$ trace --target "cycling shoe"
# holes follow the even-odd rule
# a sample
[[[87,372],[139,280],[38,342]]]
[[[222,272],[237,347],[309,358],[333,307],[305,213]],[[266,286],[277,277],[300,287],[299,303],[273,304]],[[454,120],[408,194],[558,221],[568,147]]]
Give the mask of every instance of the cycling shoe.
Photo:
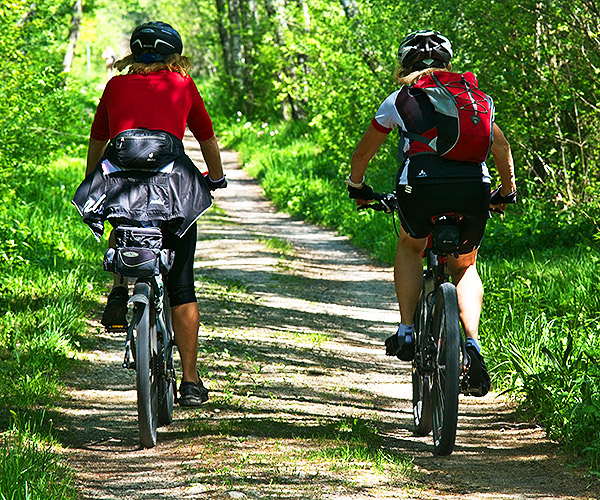
[[[180,406],[191,407],[198,407],[208,400],[208,389],[205,388],[201,380],[197,383],[191,382],[181,382],[179,390],[180,395],[178,399]]]
[[[113,289],[109,295],[107,302],[101,321],[102,325],[111,330],[127,330],[127,321],[126,317],[127,313],[128,289],[122,286],[113,288]]]
[[[397,333],[385,339],[386,355],[390,356],[394,356],[403,361],[411,361],[414,356],[414,337],[409,334],[404,336],[402,343],[400,343],[398,335]]]
[[[466,348],[467,354],[469,358],[469,367],[467,371],[467,387],[466,391],[468,395],[479,397],[485,396],[489,391],[491,384],[490,377],[483,357],[474,345],[467,345]]]

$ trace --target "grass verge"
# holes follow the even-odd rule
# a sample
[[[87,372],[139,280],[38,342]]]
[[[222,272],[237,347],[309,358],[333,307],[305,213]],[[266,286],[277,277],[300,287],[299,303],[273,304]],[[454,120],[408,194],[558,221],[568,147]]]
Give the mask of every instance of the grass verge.
[[[30,419],[23,422],[16,418],[13,428],[0,435],[0,500],[75,500],[81,497],[76,486],[72,472],[62,461],[48,430],[44,429],[43,418],[36,424]]]
[[[44,423],[32,425],[29,420],[37,408],[51,406],[60,390],[60,376],[69,368],[82,335],[86,329],[86,317],[97,302],[105,277],[101,265],[102,251],[80,219],[70,200],[82,176],[81,160],[62,159],[42,167],[24,166],[14,177],[20,181],[3,192],[0,213],[0,370],[0,393],[3,397],[0,403],[0,426],[5,432],[0,443],[0,455],[2,459],[2,499],[75,498],[70,479],[54,450],[48,432],[40,433]]]

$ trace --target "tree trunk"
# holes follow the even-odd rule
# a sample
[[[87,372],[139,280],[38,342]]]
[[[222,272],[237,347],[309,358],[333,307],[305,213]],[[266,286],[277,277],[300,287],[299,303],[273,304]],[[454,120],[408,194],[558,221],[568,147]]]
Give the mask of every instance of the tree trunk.
[[[292,68],[292,75],[294,79],[296,89],[294,97],[291,102],[292,106],[292,115],[294,120],[305,120],[307,115],[306,110],[308,90],[307,73],[308,75],[308,56],[304,53],[298,52],[295,57],[296,63]],[[302,23],[301,23],[304,36],[308,37],[311,25],[310,15],[307,2],[306,0],[295,0],[300,10]]]
[[[29,21],[35,17],[36,11],[36,7],[37,7],[35,3],[31,3],[29,10],[21,16],[20,20],[17,22],[16,26],[18,27],[22,27],[26,25]]]
[[[245,91],[245,107],[247,113],[251,113],[254,105],[254,75],[255,53],[255,38],[257,35],[259,24],[257,5],[256,0],[243,0],[242,7],[243,48],[244,57],[243,76]]]
[[[69,41],[63,63],[64,72],[69,73],[73,62],[82,16],[82,0],[76,0],[73,6],[73,10],[69,35]]]
[[[345,14],[348,19],[354,19],[358,17],[359,13],[358,7],[355,0],[340,0],[343,9]]]
[[[225,0],[216,0],[217,16],[218,18],[217,23],[217,27],[219,34],[223,56],[224,65],[226,74],[231,77],[233,73],[231,50],[231,45],[228,31],[226,26],[227,18],[228,18]]]
[[[243,72],[244,60],[242,46],[242,40],[240,11],[241,9],[240,0],[229,0],[229,16],[230,28],[229,33],[231,45],[232,77],[234,77],[236,87],[243,90]]]
[[[273,25],[274,32],[273,33],[275,43],[279,46],[284,45],[285,41],[284,34],[287,29],[287,22],[283,10],[283,5],[280,0],[265,0],[265,7],[268,15]]]
[[[382,67],[368,48],[363,36],[365,30],[361,21],[360,20],[360,12],[355,0],[340,0],[341,5],[348,20],[354,22],[356,26],[355,32],[357,38],[357,42],[362,58],[372,72],[377,75]]]

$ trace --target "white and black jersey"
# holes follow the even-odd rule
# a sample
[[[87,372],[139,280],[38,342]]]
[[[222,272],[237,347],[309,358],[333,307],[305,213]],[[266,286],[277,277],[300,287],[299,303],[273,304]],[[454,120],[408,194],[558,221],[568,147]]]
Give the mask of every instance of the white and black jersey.
[[[435,127],[435,111],[427,96],[422,93],[411,93],[409,86],[404,86],[389,95],[380,106],[372,122],[373,127],[380,132],[386,134],[390,133],[393,129],[398,128],[400,133],[399,152],[400,167],[398,174],[398,185],[411,185],[446,182],[477,181],[489,184],[490,180],[488,169],[485,163],[475,163],[461,162],[449,160],[437,154],[422,142],[412,140],[405,136],[403,132],[410,132],[431,138],[437,134]]]

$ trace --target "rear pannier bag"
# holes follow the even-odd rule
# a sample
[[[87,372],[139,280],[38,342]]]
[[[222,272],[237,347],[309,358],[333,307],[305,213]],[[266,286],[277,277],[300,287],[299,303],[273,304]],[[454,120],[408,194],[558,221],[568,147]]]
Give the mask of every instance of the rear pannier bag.
[[[172,250],[162,248],[162,235],[160,229],[156,228],[121,227],[115,228],[116,248],[108,248],[104,257],[104,269],[109,272],[115,273],[126,277],[145,278],[168,273],[173,264],[174,254]]]

